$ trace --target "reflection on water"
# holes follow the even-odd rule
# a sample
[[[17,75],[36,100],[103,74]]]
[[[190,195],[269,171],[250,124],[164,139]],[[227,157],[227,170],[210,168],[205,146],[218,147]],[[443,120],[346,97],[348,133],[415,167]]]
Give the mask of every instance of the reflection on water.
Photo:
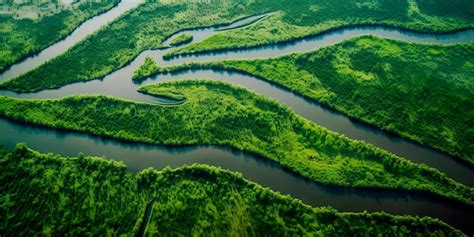
[[[55,129],[41,128],[0,119],[0,143],[11,149],[16,143],[25,142],[29,147],[44,152],[52,152],[70,156],[78,155],[79,151],[89,155],[110,157],[115,160],[124,162],[130,170],[137,171],[152,167],[161,169],[167,166],[174,167],[179,167],[186,164],[198,163],[211,165],[243,173],[244,177],[264,186],[299,199],[308,204],[315,206],[331,206],[341,211],[383,211],[394,214],[404,214],[436,217],[468,233],[474,233],[474,227],[469,223],[474,217],[474,208],[435,196],[414,192],[386,190],[345,188],[322,185],[312,182],[297,175],[268,159],[236,150],[218,146],[163,146],[125,142],[74,132],[62,132]]]
[[[189,70],[178,73],[156,76],[141,84],[136,84],[131,81],[133,71],[143,63],[146,57],[153,57],[160,66],[167,66],[193,62],[206,62],[233,59],[243,59],[267,57],[274,57],[296,52],[312,50],[342,41],[352,37],[369,34],[390,38],[416,42],[447,44],[455,42],[469,42],[474,40],[474,29],[445,35],[433,35],[416,33],[383,27],[348,27],[317,36],[311,38],[278,45],[278,47],[268,46],[249,49],[223,51],[210,54],[204,54],[181,57],[170,60],[163,60],[163,55],[174,49],[171,48],[144,51],[126,66],[108,75],[104,79],[66,85],[59,89],[41,91],[36,93],[19,94],[7,91],[0,91],[0,95],[24,98],[59,98],[70,95],[79,94],[104,94],[127,99],[144,102],[174,103],[172,99],[154,97],[137,92],[139,86],[159,81],[178,80],[188,78],[204,78],[220,80],[240,85],[268,97],[275,99],[279,102],[290,107],[298,114],[324,127],[345,135],[350,138],[364,141],[418,163],[424,163],[441,171],[458,181],[470,186],[474,186],[474,167],[468,165],[461,160],[429,148],[387,133],[351,119],[347,116],[335,111],[328,109],[313,101],[274,84],[261,80],[249,75],[216,70]],[[232,28],[260,19],[261,15],[247,18],[227,26],[207,28],[195,30],[185,30],[170,37],[163,43],[166,45],[181,34],[191,34],[195,36],[193,42],[201,41],[221,29]]]
[[[160,169],[166,166],[177,167],[187,164],[202,163],[240,172],[247,178],[262,185],[300,199],[304,202],[316,206],[330,205],[341,211],[384,211],[395,214],[405,214],[436,217],[470,234],[474,233],[474,227],[469,223],[473,218],[473,208],[435,196],[412,192],[386,190],[345,188],[320,185],[300,177],[269,160],[258,156],[227,148],[214,146],[161,146],[123,142],[84,134],[47,129],[15,123],[0,118],[0,144],[10,147],[19,142],[25,142],[34,149],[45,152],[53,152],[65,155],[75,155],[80,152],[99,156],[103,155],[125,162],[131,171],[138,171],[151,166]],[[474,40],[474,29],[452,34],[434,35],[414,33],[386,27],[347,27],[302,40],[268,46],[247,49],[223,51],[178,57],[163,61],[163,56],[174,48],[144,51],[126,66],[108,75],[104,79],[67,85],[55,90],[46,90],[35,93],[19,94],[8,91],[1,91],[0,95],[24,98],[57,98],[77,94],[104,94],[144,102],[159,102],[172,103],[172,100],[148,96],[137,92],[138,85],[131,81],[133,71],[144,62],[145,57],[153,57],[161,67],[190,62],[204,62],[234,59],[246,59],[275,57],[291,53],[313,50],[357,36],[369,34],[395,39],[425,43],[447,44],[457,42],[469,42]],[[343,115],[277,85],[244,74],[215,70],[188,70],[184,72],[154,76],[140,85],[144,85],[160,81],[181,80],[187,78],[204,78],[220,80],[243,86],[265,96],[273,98],[290,107],[298,114],[322,126],[355,139],[363,140],[416,162],[425,163],[442,171],[459,181],[470,185],[474,184],[473,169],[454,158],[354,121]],[[51,47],[38,55],[14,66],[0,77],[0,81],[20,74],[62,52],[70,46],[58,44]],[[247,18],[227,26],[206,28],[195,30],[186,30],[172,36],[165,41],[163,45],[168,45],[171,40],[181,34],[193,34],[193,42],[201,41],[220,30],[238,27],[261,19],[261,15]]]

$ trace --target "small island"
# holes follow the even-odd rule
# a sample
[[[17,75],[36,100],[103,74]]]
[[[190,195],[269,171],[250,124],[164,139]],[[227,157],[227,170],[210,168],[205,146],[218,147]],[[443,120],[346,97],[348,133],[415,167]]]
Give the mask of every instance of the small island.
[[[160,70],[159,69],[156,63],[152,58],[148,57],[146,57],[145,60],[145,62],[134,71],[132,78],[132,80],[136,82],[140,82],[144,80],[148,77]]]
[[[193,36],[189,34],[183,34],[175,38],[171,41],[170,45],[174,47],[182,45],[189,43],[193,40]]]

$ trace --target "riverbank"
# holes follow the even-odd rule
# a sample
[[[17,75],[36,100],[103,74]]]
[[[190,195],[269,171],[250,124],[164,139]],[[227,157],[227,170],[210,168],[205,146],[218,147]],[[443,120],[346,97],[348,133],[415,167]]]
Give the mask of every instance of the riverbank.
[[[0,28],[7,30],[1,32],[0,43],[2,47],[0,51],[0,74],[4,73],[11,66],[34,55],[69,36],[84,24],[91,21],[95,17],[113,9],[119,4],[119,0],[103,2],[78,3],[71,7],[65,7],[51,15],[42,16],[38,19],[34,20],[30,19],[15,19],[10,16],[0,16]],[[42,32],[48,32],[46,35]]]
[[[20,145],[12,151],[0,150],[2,169],[0,179],[6,180],[7,202],[3,220],[8,229],[1,228],[0,232],[20,234],[41,233],[67,234],[80,235],[84,234],[101,235],[108,233],[135,235],[138,231],[143,217],[144,205],[153,197],[157,197],[153,212],[146,229],[146,234],[161,233],[173,234],[198,233],[244,233],[258,235],[272,231],[276,234],[301,235],[315,233],[334,235],[344,235],[357,233],[390,235],[391,234],[431,234],[436,233],[448,236],[458,236],[462,233],[435,219],[424,217],[395,216],[382,213],[340,213],[331,208],[323,207],[310,207],[297,200],[274,192],[244,179],[238,174],[203,165],[189,166],[174,170],[168,169],[161,171],[148,169],[136,174],[127,172],[123,164],[98,158],[81,156],[74,158],[67,158],[52,154],[44,155]],[[92,180],[101,180],[101,182],[89,182]],[[29,182],[33,178],[35,183]]]
[[[363,187],[397,188],[407,190],[421,190],[434,193],[470,204],[473,197],[471,189],[454,181],[438,171],[424,166],[417,165],[362,142],[350,140],[297,116],[289,109],[245,89],[214,81],[180,81],[147,86],[141,89],[149,94],[171,93],[180,95],[186,98],[186,102],[181,105],[172,107],[147,104],[140,104],[108,97],[76,96],[58,100],[18,100],[1,96],[0,114],[16,120],[76,131],[80,131],[132,141],[139,141],[157,144],[212,144],[229,146],[258,154],[271,159],[307,178],[322,183],[342,186]],[[87,125],[93,121],[94,127]]]
[[[444,46],[415,44],[383,39],[370,36],[366,36],[347,40],[315,51],[261,60],[241,60],[183,64],[166,68],[157,68],[148,75],[189,70],[226,70],[249,74],[257,78],[269,81],[302,95],[332,109],[342,112],[350,117],[389,132],[448,153],[463,160],[470,165],[474,164],[474,147],[470,142],[474,137],[469,124],[473,119],[467,107],[470,99],[474,97],[471,91],[474,85],[467,80],[473,76],[470,67],[474,62],[470,56],[474,51],[474,44],[467,43]],[[444,106],[446,101],[450,101],[451,106]]]

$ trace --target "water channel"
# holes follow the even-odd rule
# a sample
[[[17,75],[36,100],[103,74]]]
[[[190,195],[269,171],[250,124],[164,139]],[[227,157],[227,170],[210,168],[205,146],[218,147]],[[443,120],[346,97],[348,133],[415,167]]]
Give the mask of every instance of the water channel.
[[[474,208],[432,195],[416,192],[374,189],[359,189],[325,186],[307,180],[269,160],[255,155],[219,146],[162,146],[122,142],[81,133],[60,131],[32,126],[0,119],[0,144],[10,148],[19,142],[25,142],[34,149],[44,152],[53,152],[65,155],[75,155],[81,151],[89,155],[104,155],[110,158],[124,161],[131,171],[138,171],[148,167],[162,168],[166,166],[177,167],[187,164],[202,163],[217,166],[242,173],[246,178],[277,191],[290,195],[314,206],[330,205],[341,211],[384,211],[395,214],[405,214],[436,217],[469,234],[474,233],[474,228],[470,222],[474,217]],[[298,114],[316,123],[354,139],[362,140],[418,163],[424,163],[440,170],[460,182],[474,186],[474,169],[455,158],[355,121],[340,113],[324,107],[299,95],[274,84],[245,74],[211,70],[189,70],[178,73],[154,76],[139,85],[132,82],[131,77],[135,69],[144,62],[145,57],[153,57],[161,67],[190,62],[206,62],[233,59],[249,59],[275,57],[291,53],[313,50],[351,38],[368,34],[411,42],[445,44],[474,41],[474,30],[467,30],[455,33],[435,35],[415,33],[388,27],[361,26],[343,28],[312,37],[287,43],[237,50],[230,50],[179,57],[164,60],[162,56],[174,48],[144,51],[126,66],[108,75],[104,79],[66,85],[58,89],[22,94],[6,91],[0,91],[0,95],[22,98],[57,98],[77,94],[104,94],[144,102],[172,103],[175,101],[146,95],[136,92],[139,86],[151,83],[189,78],[201,78],[221,80],[240,85],[265,96],[273,98],[290,107]],[[187,30],[172,36],[163,43],[166,47],[173,38],[185,33],[194,35],[193,42],[201,41],[222,30],[229,29],[252,23],[264,16],[253,16],[226,26]],[[50,59],[41,52],[38,56],[24,61],[12,67],[0,76],[0,81],[17,76]],[[47,48],[57,56],[66,50],[60,41],[55,52],[55,44]],[[95,17],[83,24],[94,24]],[[29,65],[28,60],[35,61]]]

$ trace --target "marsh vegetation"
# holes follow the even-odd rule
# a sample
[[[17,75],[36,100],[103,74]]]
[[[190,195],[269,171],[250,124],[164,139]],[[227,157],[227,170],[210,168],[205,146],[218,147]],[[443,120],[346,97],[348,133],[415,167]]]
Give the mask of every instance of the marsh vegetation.
[[[168,168],[160,171],[149,169],[136,173],[130,173],[122,163],[81,155],[74,157],[64,157],[54,154],[41,154],[20,144],[12,151],[0,149],[0,179],[4,187],[2,195],[0,234],[5,235],[34,235],[40,233],[46,235],[114,235],[135,236],[143,219],[145,207],[150,199],[155,198],[156,202],[146,229],[148,235],[226,234],[245,235],[308,235],[312,234],[333,235],[426,235],[457,236],[463,234],[438,220],[426,217],[395,216],[382,213],[340,213],[329,207],[310,207],[288,196],[283,196],[268,189],[243,179],[241,175],[206,165],[194,165],[172,170]]]
[[[293,111],[271,100],[241,88],[217,81],[196,80],[186,80],[146,86],[139,90],[148,94],[186,99],[184,104],[176,106],[165,106],[132,102],[104,96],[75,96],[57,100],[25,100],[0,97],[0,115],[12,119],[50,127],[79,131],[130,141],[175,145],[198,144],[224,145],[254,153],[273,160],[303,176],[320,183],[343,186],[362,187],[396,188],[408,190],[422,190],[454,199],[469,204],[473,202],[473,190],[454,181],[438,171],[423,165],[418,165],[362,142],[348,139],[295,115]]]

